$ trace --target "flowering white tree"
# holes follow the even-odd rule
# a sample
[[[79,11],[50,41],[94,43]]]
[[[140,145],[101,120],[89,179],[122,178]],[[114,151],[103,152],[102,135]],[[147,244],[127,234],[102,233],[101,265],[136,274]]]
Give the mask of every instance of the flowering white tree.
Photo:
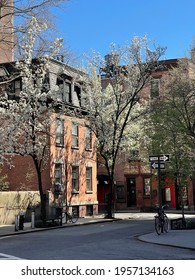
[[[4,131],[3,136],[4,140],[1,144],[1,154],[5,154],[25,156],[30,156],[33,161],[37,175],[38,187],[40,195],[41,205],[41,212],[43,220],[46,214],[45,202],[42,181],[42,172],[48,160],[51,118],[51,116],[55,109],[55,88],[54,92],[48,87],[47,80],[47,75],[50,65],[50,60],[60,49],[62,42],[61,38],[56,40],[50,50],[50,55],[46,57],[38,57],[32,60],[33,47],[37,37],[44,27],[45,26],[40,26],[35,18],[32,18],[29,30],[25,37],[23,39],[23,45],[24,51],[23,56],[23,60],[19,61],[14,65],[16,73],[22,80],[22,90],[17,101],[8,99],[9,92],[1,97],[0,103],[1,107],[1,121],[4,122]]]
[[[121,48],[117,48],[113,45],[110,54],[105,61],[98,55],[93,56],[90,62],[90,87],[92,88],[87,90],[86,101],[89,113],[87,116],[91,128],[95,133],[97,137],[97,143],[98,151],[103,160],[108,173],[110,184],[110,192],[108,204],[108,217],[112,217],[112,199],[114,184],[115,165],[119,152],[126,151],[130,148],[133,149],[139,145],[139,138],[141,135],[140,127],[141,119],[148,109],[146,100],[141,93],[143,88],[149,81],[151,77],[151,73],[155,71],[160,67],[158,63],[159,58],[164,54],[165,48],[157,47],[152,51],[149,49],[148,42],[146,37],[140,38],[134,37],[130,45],[127,45]],[[101,71],[100,75],[96,74]]]

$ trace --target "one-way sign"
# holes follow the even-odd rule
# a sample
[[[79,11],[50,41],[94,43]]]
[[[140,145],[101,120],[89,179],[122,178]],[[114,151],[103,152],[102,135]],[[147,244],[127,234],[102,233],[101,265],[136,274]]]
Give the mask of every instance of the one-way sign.
[[[158,169],[160,166],[160,169],[165,169],[165,163],[159,163],[153,162],[152,161],[151,166],[153,169]]]
[[[169,155],[155,155],[153,156],[149,156],[149,161],[152,162],[158,162],[158,161],[162,162],[169,161]]]

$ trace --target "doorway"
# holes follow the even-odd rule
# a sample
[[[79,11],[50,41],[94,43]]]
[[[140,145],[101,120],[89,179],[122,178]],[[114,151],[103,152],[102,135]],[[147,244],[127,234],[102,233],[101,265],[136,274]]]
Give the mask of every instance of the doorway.
[[[127,207],[136,207],[136,178],[127,178]]]

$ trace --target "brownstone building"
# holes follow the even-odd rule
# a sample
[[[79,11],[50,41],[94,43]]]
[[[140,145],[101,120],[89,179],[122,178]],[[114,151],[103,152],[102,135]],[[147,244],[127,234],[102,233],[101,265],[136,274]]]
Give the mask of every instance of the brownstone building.
[[[47,163],[42,173],[42,180],[43,190],[48,208],[48,213],[55,212],[56,207],[68,206],[70,211],[75,208],[80,216],[91,215],[96,214],[98,210],[97,191],[95,136],[87,126],[82,115],[79,117],[63,114],[58,114],[58,108],[51,118],[50,135],[53,135],[49,140],[49,155]],[[28,196],[38,191],[38,181],[35,166],[30,156],[17,156],[13,154],[11,158],[12,167],[4,162],[2,168],[1,176],[6,175],[6,180],[9,187],[8,191],[0,192],[4,198],[0,198],[0,221],[7,221],[12,222],[21,207],[25,212],[31,201]],[[50,61],[50,70],[47,74],[47,78],[48,88],[52,89],[58,86],[59,90],[54,90],[56,100],[64,104],[72,111],[76,108],[83,107],[82,92],[83,88],[82,79],[83,72],[64,64],[59,57]],[[6,0],[0,2],[0,77],[1,81],[11,77],[14,71],[14,43],[13,20],[13,0]],[[20,98],[20,92],[22,89],[22,83],[21,79],[17,77],[16,79],[12,78],[10,83],[3,83],[0,87],[0,93],[2,96],[6,95],[9,99],[18,101]],[[15,193],[14,200],[18,200],[18,202],[10,202],[9,199],[5,199],[5,193]],[[27,193],[27,200],[19,201],[23,191]],[[39,197],[35,203],[39,202]],[[6,205],[1,205],[5,201]]]
[[[56,107],[56,112],[52,114],[50,124],[49,155],[47,164],[42,173],[43,191],[45,195],[49,212],[55,212],[56,207],[64,207],[68,206],[70,210],[74,208],[81,216],[97,214],[98,210],[97,191],[97,178],[95,136],[88,127],[81,114],[79,118],[74,114],[59,113],[58,107]],[[73,111],[77,108],[84,108],[82,96],[83,85],[81,81],[84,73],[78,70],[66,65],[62,62],[54,59],[50,62],[51,72],[48,72],[48,78],[47,80],[49,89],[56,88],[58,85],[59,90],[53,90],[58,105],[62,103],[69,108],[69,112]],[[11,162],[13,166],[7,165],[4,162],[2,174],[7,175],[7,181],[9,185],[9,191],[16,191],[18,192],[25,191],[29,192],[38,190],[38,184],[35,166],[30,156],[15,156],[13,153]],[[20,88],[14,86],[16,82],[21,82],[17,79],[11,81],[12,86],[7,87],[3,87],[1,94],[8,93],[8,99],[15,99],[16,101],[20,99],[19,93],[22,88],[22,83]],[[9,63],[0,65],[5,73],[9,73],[11,68]]]
[[[148,163],[142,161],[138,150],[133,150],[124,155],[119,155],[120,159],[116,165],[115,170],[115,187],[113,195],[113,202],[115,210],[133,210],[131,209],[148,210],[153,209],[155,205],[159,203],[158,175],[157,170],[152,168],[148,157]],[[178,59],[172,59],[159,62],[163,65],[163,69],[152,74],[151,82],[144,87],[141,93],[143,96],[154,100],[163,94],[164,86],[164,81],[168,74],[168,70],[173,67],[177,67]],[[160,189],[160,194],[163,204],[169,204],[171,209],[179,209],[181,206],[179,200],[179,194],[175,182],[167,177],[166,169],[161,171],[161,179],[164,183],[164,187]],[[98,199],[100,211],[105,209],[107,201],[107,198],[110,192],[108,177],[105,168],[99,165],[98,170]],[[190,210],[194,210],[193,186],[191,181],[189,179],[189,185],[184,195],[185,207]],[[106,87],[112,78],[102,75],[102,86]]]

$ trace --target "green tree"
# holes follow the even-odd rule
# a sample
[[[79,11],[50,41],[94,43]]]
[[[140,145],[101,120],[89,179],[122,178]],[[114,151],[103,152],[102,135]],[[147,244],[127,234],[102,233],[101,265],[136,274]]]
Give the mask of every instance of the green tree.
[[[149,124],[147,132],[151,140],[149,147],[149,151],[159,153],[170,154],[171,158],[170,162],[166,166],[167,171],[170,176],[175,179],[176,184],[181,194],[183,187],[187,186],[187,178],[192,178],[194,183],[194,177],[195,163],[194,159],[195,137],[195,103],[194,64],[193,59],[183,59],[178,62],[178,66],[171,69],[165,83],[165,90],[160,98],[155,100],[155,104],[152,105],[152,110],[148,124]],[[193,185],[194,201],[195,199],[195,185]],[[181,200],[182,207],[183,209],[183,204]]]

